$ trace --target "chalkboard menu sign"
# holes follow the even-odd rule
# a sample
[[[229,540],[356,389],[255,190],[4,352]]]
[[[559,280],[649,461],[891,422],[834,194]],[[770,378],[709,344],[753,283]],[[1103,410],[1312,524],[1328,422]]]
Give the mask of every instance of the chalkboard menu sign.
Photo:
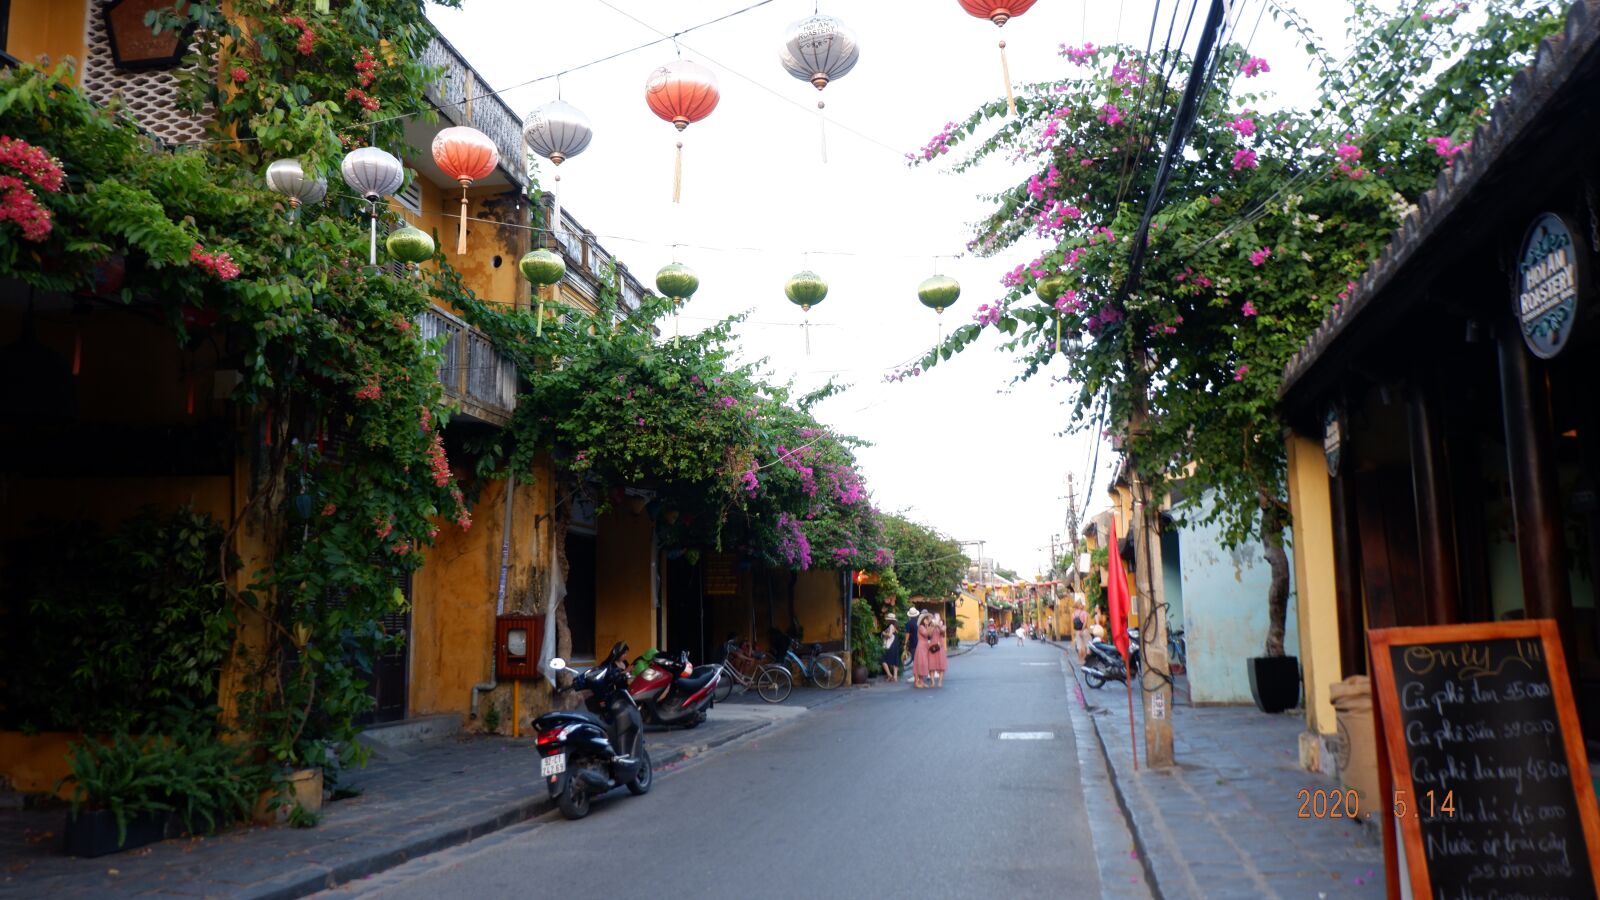
[[[738,578],[736,570],[737,555],[730,553],[713,552],[704,554],[702,558],[703,592],[707,597],[736,596],[738,592]]]
[[[1600,819],[1555,623],[1548,619],[1515,622],[1373,630],[1371,636],[1381,775],[1392,826],[1384,830],[1392,895],[1405,876],[1414,897],[1444,900],[1497,897],[1549,898],[1596,897],[1596,862],[1600,857]]]

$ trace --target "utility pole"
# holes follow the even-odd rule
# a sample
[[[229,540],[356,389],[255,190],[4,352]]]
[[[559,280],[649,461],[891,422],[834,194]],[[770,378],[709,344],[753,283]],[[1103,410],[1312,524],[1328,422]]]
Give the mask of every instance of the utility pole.
[[[1070,590],[1074,603],[1080,588],[1079,579],[1080,575],[1077,556],[1081,538],[1078,506],[1075,491],[1075,478],[1070,472],[1067,477],[1068,482],[1067,499],[1068,506],[1066,523],[1067,531],[1066,552],[1070,554],[1071,568]]]
[[[1139,617],[1142,664],[1138,680],[1143,707],[1146,765],[1152,769],[1169,767],[1174,764],[1172,725],[1172,689],[1167,653],[1167,627],[1165,609],[1159,609],[1162,581],[1157,570],[1160,566],[1159,510],[1153,508],[1150,486],[1139,465],[1140,461],[1129,452],[1133,508],[1128,530],[1134,536],[1136,603]],[[1129,424],[1130,445],[1134,436],[1143,432],[1148,414],[1147,385],[1147,358],[1141,346],[1136,356],[1137,388]]]

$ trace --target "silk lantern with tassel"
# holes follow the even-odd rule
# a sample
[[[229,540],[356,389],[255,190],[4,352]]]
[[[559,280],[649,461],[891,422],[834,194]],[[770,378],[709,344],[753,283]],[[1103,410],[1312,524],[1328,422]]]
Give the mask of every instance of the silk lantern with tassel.
[[[345,156],[341,164],[341,174],[347,185],[369,203],[370,227],[370,265],[376,266],[378,201],[396,192],[404,182],[404,169],[399,159],[377,147],[363,147],[352,151]]]
[[[432,258],[436,251],[436,245],[431,235],[415,226],[408,225],[390,234],[386,241],[386,248],[391,258],[404,264],[408,271],[416,269],[417,265]]]
[[[948,276],[935,274],[922,282],[917,290],[919,301],[924,305],[934,310],[941,317],[939,323],[939,342],[942,343],[942,312],[956,302],[960,295],[961,288],[958,281]]]
[[[831,82],[850,72],[859,60],[859,45],[853,32],[839,19],[824,15],[814,15],[789,24],[780,53],[780,62],[790,75],[803,81],[810,81],[820,92]],[[825,104],[820,98],[817,103],[821,133],[822,160],[826,163]]]
[[[695,293],[699,285],[698,276],[690,267],[674,261],[658,271],[655,281],[658,291],[673,302],[675,340],[678,335],[678,308]]]
[[[557,167],[551,192],[552,200],[551,231],[559,231],[561,222],[559,193],[561,177],[559,167],[566,160],[583,152],[591,142],[593,135],[592,126],[587,116],[575,107],[558,99],[539,107],[529,114],[523,130],[524,141],[533,152],[549,160]]]
[[[708,69],[691,61],[679,60],[655,69],[647,79],[645,94],[647,105],[659,117],[671,123],[682,133],[689,124],[702,120],[714,110],[720,99],[720,90],[714,76]],[[683,143],[680,139],[676,146],[673,191],[673,202],[680,202],[681,196]]]
[[[802,311],[808,315],[810,308],[824,300],[828,292],[828,285],[822,277],[814,272],[808,270],[797,273],[786,282],[784,290],[787,298],[793,303],[801,307]],[[806,351],[809,355],[809,320],[807,316],[803,323]]]
[[[1060,310],[1054,308],[1058,299],[1063,296],[1068,288],[1068,280],[1060,274],[1048,276],[1038,281],[1035,290],[1035,294],[1051,306],[1055,317],[1055,345],[1054,352],[1059,352],[1061,345],[1061,333],[1062,327]]]
[[[545,288],[561,282],[566,274],[566,266],[561,256],[548,249],[535,249],[523,256],[519,263],[519,269],[525,278],[537,287],[538,295],[538,313],[536,323],[536,335],[541,336],[544,318]]]
[[[326,179],[320,176],[313,178],[309,177],[299,159],[281,159],[270,163],[264,176],[268,188],[288,199],[291,219],[295,216],[302,205],[315,205],[325,197],[327,189]]]
[[[440,131],[432,141],[432,155],[435,162],[444,174],[459,183],[462,188],[460,222],[456,254],[461,255],[466,253],[468,207],[468,189],[473,182],[486,177],[493,172],[499,161],[498,149],[492,140],[482,132],[469,126],[454,126]]]
[[[1003,27],[1010,19],[1021,15],[1034,5],[1037,0],[958,0],[963,9],[971,15],[993,21],[999,27]],[[1008,114],[1013,115],[1017,112],[1005,50],[1006,42],[1002,39],[999,43],[1003,75],[1005,82]]]

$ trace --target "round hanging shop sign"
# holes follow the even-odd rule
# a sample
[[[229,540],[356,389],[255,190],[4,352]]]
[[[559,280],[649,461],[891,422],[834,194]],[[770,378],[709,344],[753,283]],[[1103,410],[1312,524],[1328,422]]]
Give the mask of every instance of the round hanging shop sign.
[[[1520,256],[1517,284],[1516,313],[1528,347],[1537,357],[1552,359],[1564,349],[1576,323],[1579,292],[1582,279],[1580,251],[1572,238],[1573,230],[1565,219],[1557,214],[1545,213],[1535,220],[1525,236]]]

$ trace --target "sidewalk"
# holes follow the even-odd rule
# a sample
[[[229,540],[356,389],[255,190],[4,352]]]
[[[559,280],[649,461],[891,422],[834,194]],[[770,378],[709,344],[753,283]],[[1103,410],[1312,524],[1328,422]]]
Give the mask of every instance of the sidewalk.
[[[538,778],[532,738],[464,736],[409,747],[350,776],[359,797],[325,804],[321,824],[311,829],[240,827],[206,838],[182,838],[95,859],[68,858],[58,851],[64,811],[0,810],[0,897],[223,896],[246,898],[293,898],[375,873],[423,855],[464,842],[553,809]],[[648,737],[655,771],[669,770],[708,750],[804,715],[809,707],[850,693],[797,691],[789,704],[719,704],[705,724],[692,730],[650,731]]]
[[[1142,719],[1135,719],[1141,768],[1134,772],[1126,689],[1113,681],[1100,690],[1086,689],[1079,678],[1075,701],[1084,703],[1095,734],[1078,736],[1103,748],[1157,897],[1166,898],[1330,898],[1383,896],[1381,836],[1372,822],[1360,826],[1347,820],[1297,818],[1299,789],[1336,788],[1332,781],[1299,768],[1295,741],[1304,724],[1299,714],[1265,715],[1253,707],[1191,707],[1181,691],[1173,709],[1175,768],[1154,772],[1143,767]],[[1135,716],[1143,717],[1135,697]]]

